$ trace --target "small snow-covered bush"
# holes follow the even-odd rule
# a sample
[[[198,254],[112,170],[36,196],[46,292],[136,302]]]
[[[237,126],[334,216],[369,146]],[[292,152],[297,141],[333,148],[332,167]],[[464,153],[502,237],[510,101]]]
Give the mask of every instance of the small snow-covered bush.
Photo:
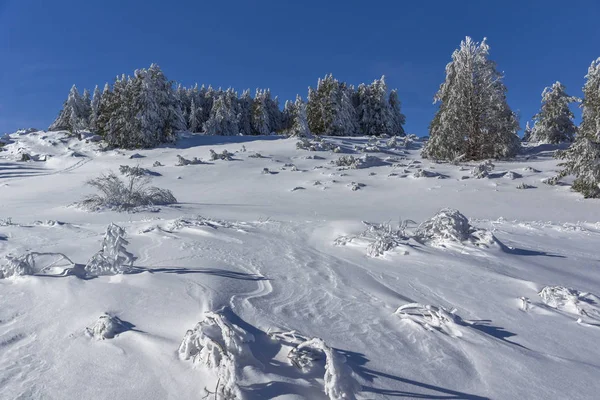
[[[59,269],[61,273],[66,269],[75,265],[68,257],[61,253],[47,253],[32,252],[19,256],[6,256],[4,261],[0,266],[0,279],[8,278],[14,276],[32,275],[38,273],[52,272],[53,269]]]
[[[86,274],[92,276],[121,274],[130,272],[132,268],[134,259],[133,255],[126,250],[126,245],[130,243],[125,240],[125,229],[113,223],[111,223],[107,228],[102,244],[102,249],[95,254],[88,262],[85,267]]]
[[[346,364],[346,360],[344,356],[330,347],[321,338],[313,338],[299,344],[291,350],[288,356],[292,364],[305,371],[312,367],[312,361],[318,359],[318,353],[322,354],[325,358],[324,391],[330,400],[351,400],[356,399],[356,394],[360,391],[360,386],[354,377],[352,369]]]
[[[340,236],[333,242],[337,245],[344,245],[356,239],[368,241],[367,250],[367,255],[373,257],[378,257],[383,255],[387,252],[406,244],[410,237],[406,230],[410,224],[416,223],[411,220],[401,220],[397,228],[395,228],[389,223],[375,223],[363,222],[368,228],[357,236]]]
[[[385,163],[378,157],[366,154],[358,158],[351,155],[345,155],[340,157],[336,160],[332,160],[331,163],[340,168],[345,169],[358,169],[381,165]]]
[[[112,172],[90,180],[87,183],[98,190],[101,194],[91,195],[78,204],[89,210],[95,211],[104,208],[106,208],[117,211],[125,211],[134,209],[139,207],[174,204],[177,201],[170,190],[153,187],[148,187],[149,178],[135,175],[131,175],[127,177],[128,181],[124,181]]]
[[[150,171],[144,168],[142,168],[138,166],[132,167],[128,165],[121,165],[119,168],[119,172],[123,175],[128,176],[143,177],[141,176],[149,175]]]
[[[476,178],[479,179],[488,177],[489,173],[494,170],[495,166],[492,162],[491,160],[486,160],[475,167],[471,170],[471,174]]]
[[[422,242],[443,242],[447,241],[454,242],[458,242],[469,241],[476,245],[485,247],[495,242],[495,238],[490,232],[472,227],[466,217],[456,209],[444,208],[437,213],[430,219],[420,224],[415,233],[415,239]]]
[[[181,217],[174,220],[166,226],[165,230],[168,232],[173,232],[185,228],[192,227],[207,227],[215,229],[221,228],[234,229],[238,230],[243,231],[242,227],[244,223],[232,223],[227,221],[221,220],[217,220],[203,217],[198,215],[194,217]]]
[[[153,167],[160,167],[164,165],[160,162],[158,161],[156,161],[153,163]]]
[[[106,314],[102,314],[98,319],[93,326],[86,328],[86,333],[88,336],[97,340],[111,339],[120,333],[126,330],[126,328],[123,323],[118,317]]]
[[[223,314],[216,312],[206,312],[204,320],[199,322],[193,329],[187,331],[177,351],[181,360],[191,360],[196,365],[200,365],[214,371],[218,377],[217,386],[214,392],[215,398],[228,399],[242,399],[242,394],[238,382],[240,378],[242,365],[240,365],[243,358],[253,357],[247,343],[254,341],[254,336],[227,320]],[[210,394],[211,392],[205,389]]]
[[[522,175],[516,172],[512,171],[508,171],[502,176],[505,178],[507,178],[513,180],[522,178]]]
[[[299,140],[296,144],[296,150],[319,151],[334,151],[335,146],[325,141],[321,137],[316,136],[312,140],[308,138],[299,138]]]
[[[177,166],[196,165],[205,164],[204,162],[196,157],[190,160],[185,158],[180,155],[177,155],[178,161],[176,165]]]
[[[581,292],[575,289],[569,288],[562,286],[545,286],[538,294],[544,303],[550,307],[581,316],[578,322],[582,322],[582,318],[595,320],[594,322],[600,321],[600,298],[588,292]]]
[[[257,152],[258,153],[251,154],[247,156],[250,158],[268,158],[262,155],[262,154]]]
[[[410,320],[422,326],[426,329],[432,331],[435,329],[445,333],[453,337],[458,337],[462,336],[459,326],[463,322],[456,314],[456,309],[448,310],[442,307],[438,307],[430,305],[425,305],[417,303],[411,303],[399,307],[394,313],[402,318]]]
[[[521,190],[526,189],[531,189],[536,188],[535,186],[527,184],[528,183],[521,182],[520,184],[516,186],[516,188]]]
[[[365,188],[366,184],[358,182],[352,182],[347,185],[347,186],[351,188],[352,191],[356,191],[361,190],[364,186]]]
[[[553,186],[555,186],[558,182],[560,179],[561,178],[557,175],[554,176],[542,179],[541,182],[548,185]]]
[[[222,160],[229,161],[233,160],[233,154],[227,151],[228,150],[223,150],[222,153],[216,153],[214,150],[210,149],[210,160],[213,161]]]

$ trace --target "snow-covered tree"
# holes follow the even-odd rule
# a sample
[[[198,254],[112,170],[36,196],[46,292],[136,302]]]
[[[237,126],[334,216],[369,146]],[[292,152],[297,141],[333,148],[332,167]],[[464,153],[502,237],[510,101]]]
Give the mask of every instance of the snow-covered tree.
[[[357,117],[353,102],[353,89],[335,79],[331,73],[322,79],[318,79],[317,89],[309,88],[307,107],[307,118],[309,126],[311,132],[321,135],[354,135],[357,129]]]
[[[582,101],[582,122],[579,128],[576,140],[566,151],[557,152],[557,158],[564,160],[560,165],[565,167],[558,176],[558,180],[568,175],[574,175],[575,177],[572,188],[581,193],[587,198],[600,198],[600,58],[597,58],[589,67],[585,85],[583,89],[584,97]]]
[[[57,118],[48,129],[50,131],[67,130],[75,133],[88,127],[88,107],[84,100],[79,93],[75,85],[73,85],[70,91],[67,99],[64,104],[64,106]],[[89,91],[88,93],[88,100],[89,98]]]
[[[480,44],[467,37],[452,55],[452,60],[446,67],[446,78],[435,97],[435,102],[441,104],[429,128],[429,139],[423,151],[423,157],[441,160],[453,160],[461,156],[467,160],[491,159],[513,157],[519,150],[520,142],[517,132],[519,128],[518,118],[508,105],[506,99],[506,88],[502,81],[503,75],[496,70],[495,63],[488,59],[489,47],[485,38]]]
[[[247,89],[243,91],[241,96],[238,101],[238,124],[240,132],[244,135],[252,135],[252,114],[253,100],[250,94],[250,90]]]
[[[388,134],[395,136],[405,136],[405,133],[403,125],[405,124],[406,118],[401,112],[400,99],[399,101],[397,90],[395,89],[390,91],[388,102],[389,106]]]
[[[574,115],[569,108],[569,104],[580,101],[577,97],[570,96],[566,93],[565,86],[559,82],[555,82],[551,87],[546,87],[542,94],[542,104],[540,112],[534,116],[534,125],[532,129],[530,141],[555,144],[563,142],[573,142],[577,129],[573,121]]]
[[[102,95],[98,86],[96,85],[91,102],[89,122],[89,128],[91,132],[97,132],[98,128],[97,124],[98,120],[99,112],[99,108],[101,100]]]
[[[306,105],[302,99],[298,94],[295,101],[290,107],[291,119],[289,134],[292,136],[302,137],[306,137],[310,136],[310,132],[307,119],[306,112]]]
[[[371,85],[360,84],[359,89],[359,105],[358,112],[360,129],[362,134],[367,135],[376,135],[387,134],[392,123],[392,116],[387,97],[387,86],[383,75],[379,80],[375,80]]]
[[[130,243],[125,239],[125,229],[113,223],[111,223],[107,228],[102,244],[102,249],[93,256],[88,262],[85,267],[86,274],[93,276],[121,274],[129,272],[132,267],[134,259],[133,254],[126,250],[126,245]]]
[[[529,120],[528,122],[527,120],[526,125],[524,130],[524,134],[522,140],[524,142],[528,142],[531,140],[532,134],[532,129],[530,126]]]
[[[254,134],[259,135],[268,135],[272,132],[271,128],[270,113],[270,106],[267,98],[271,93],[264,90],[257,89],[253,102],[252,111],[252,126]]]
[[[89,122],[91,115],[92,109],[92,105],[91,103],[92,101],[90,93],[88,89],[84,89],[84,91],[82,97],[82,105],[83,119],[85,122],[86,128],[89,124]]]
[[[204,133],[207,135],[237,135],[239,132],[237,116],[235,112],[235,106],[231,101],[231,97],[222,92],[214,102],[209,119],[204,124]]]
[[[199,132],[202,126],[201,123],[201,110],[197,107],[194,99],[191,100],[191,105],[188,118],[188,127],[189,131],[194,132]]]

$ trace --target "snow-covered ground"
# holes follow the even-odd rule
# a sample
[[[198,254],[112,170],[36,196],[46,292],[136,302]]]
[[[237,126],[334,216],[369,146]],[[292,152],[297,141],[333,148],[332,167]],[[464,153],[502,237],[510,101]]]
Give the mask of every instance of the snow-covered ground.
[[[7,257],[41,252],[32,274],[0,279],[0,399],[201,399],[215,389],[249,399],[311,399],[343,398],[375,399],[408,398],[457,399],[597,399],[600,377],[600,202],[583,199],[566,185],[548,186],[541,180],[557,174],[551,146],[529,147],[517,161],[497,162],[486,178],[477,179],[470,173],[475,164],[435,164],[419,157],[419,141],[392,150],[380,139],[378,150],[357,169],[341,169],[330,162],[343,156],[364,157],[365,138],[329,138],[325,141],[342,152],[296,150],[296,139],[273,137],[183,137],[176,145],[141,151],[100,151],[97,143],[66,138],[64,133],[20,132],[1,138],[6,144],[0,154],[0,266],[8,264]],[[90,212],[73,205],[94,191],[85,182],[111,170],[117,173],[120,165],[139,166],[153,171],[152,185],[171,190],[180,203],[131,213],[108,211]],[[445,207],[459,210],[486,240],[469,238],[460,243],[441,240],[416,240],[416,225],[409,223],[406,232],[389,231],[398,246],[378,257],[367,256],[374,237],[359,235],[373,223],[389,223],[396,228],[400,220],[425,221]],[[111,222],[127,230],[127,250],[137,258],[125,274],[95,276],[82,273],[84,264],[101,249],[105,231]],[[234,153],[232,161],[210,161],[210,149]],[[177,156],[202,159],[207,164],[176,166]],[[59,259],[52,253],[63,253],[71,262]],[[32,160],[20,162],[26,152]],[[522,182],[533,188],[517,189]]]

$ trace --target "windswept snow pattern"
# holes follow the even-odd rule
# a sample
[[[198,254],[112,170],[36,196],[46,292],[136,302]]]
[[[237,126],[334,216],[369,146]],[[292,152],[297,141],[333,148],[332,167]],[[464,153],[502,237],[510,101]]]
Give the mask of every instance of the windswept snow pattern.
[[[584,199],[563,183],[553,186],[540,184],[558,173],[552,145],[531,146],[515,160],[490,163],[436,163],[419,157],[423,142],[417,138],[299,138],[183,135],[177,143],[150,150],[106,150],[89,134],[79,140],[61,132],[21,131],[4,137],[0,165],[0,399],[128,398],[139,399],[341,399],[437,398],[458,399],[596,399],[600,372],[600,277],[598,250],[600,223],[597,200]],[[178,204],[133,210],[106,207],[97,213],[71,206],[90,193],[86,181],[121,169],[126,175],[152,176],[152,184],[173,192]],[[178,154],[189,164],[178,167]]]

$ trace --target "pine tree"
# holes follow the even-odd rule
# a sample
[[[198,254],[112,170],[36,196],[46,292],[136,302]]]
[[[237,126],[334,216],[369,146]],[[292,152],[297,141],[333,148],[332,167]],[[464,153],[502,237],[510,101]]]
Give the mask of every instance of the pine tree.
[[[531,140],[532,132],[529,121],[527,121],[526,124],[526,126],[524,130],[524,134],[522,140],[524,142],[528,142]]]
[[[204,123],[204,133],[207,135],[236,135],[239,133],[238,122],[237,124],[238,119],[234,109],[235,105],[231,101],[231,96],[228,96],[225,92],[221,92],[214,102],[209,119]]]
[[[264,90],[257,89],[253,102],[252,111],[252,127],[254,135],[268,135],[272,132],[271,130],[271,126],[269,109],[269,105],[266,97],[271,95]]]
[[[191,100],[191,105],[189,113],[189,119],[188,126],[189,131],[194,132],[199,132],[201,129],[201,111],[200,109],[196,107],[196,104],[194,99]]]
[[[572,186],[573,190],[580,192],[587,198],[600,198],[600,57],[590,65],[583,90],[584,96],[582,103],[583,112],[582,117],[582,122],[579,128],[576,140],[566,151],[558,151],[556,157],[565,161],[558,165],[565,167],[556,178],[561,179],[568,175],[574,175],[575,179]]]
[[[85,127],[88,128],[89,126],[89,122],[91,117],[92,109],[92,105],[91,103],[92,101],[90,93],[88,89],[84,89],[83,95],[82,98],[82,118],[85,122]]]
[[[388,134],[395,136],[405,136],[404,125],[406,120],[405,116],[401,113],[400,108],[400,101],[398,97],[397,89],[393,89],[395,90],[390,91],[388,102],[390,115],[389,114],[388,129]]]
[[[542,94],[542,104],[540,112],[534,116],[534,125],[532,129],[530,141],[545,143],[556,144],[563,142],[573,142],[575,135],[577,129],[573,121],[574,115],[569,108],[569,103],[578,102],[578,98],[568,95],[565,90],[565,86],[559,82],[555,82],[551,87],[546,87]]]
[[[516,114],[510,109],[506,101],[506,88],[502,82],[503,75],[497,71],[494,63],[488,59],[489,49],[485,39],[480,43],[473,42],[468,36],[452,56],[452,60],[446,67],[446,78],[435,97],[440,106],[429,128],[430,138],[423,151],[424,157],[442,160],[453,160],[460,156],[468,160],[477,160],[489,158],[504,158],[514,156],[519,150],[520,142],[516,133],[519,127]]]
[[[94,91],[93,97],[91,101],[90,113],[89,124],[89,128],[91,132],[98,132],[98,124],[99,108],[101,101],[102,94],[101,93],[98,86],[96,84]]]
[[[307,108],[307,118],[309,126],[311,132],[321,135],[354,135],[357,129],[357,120],[356,111],[353,102],[353,93],[354,89],[339,81],[330,74],[318,80],[317,89],[309,88]]]
[[[52,131],[67,130],[73,133],[76,133],[83,129],[87,128],[88,124],[88,121],[86,117],[87,110],[87,106],[78,91],[75,85],[73,85],[70,91],[67,99],[64,104],[64,106],[57,118],[47,130]]]
[[[250,94],[250,89],[245,89],[238,101],[238,123],[239,129],[241,134],[246,135],[253,135],[252,126],[252,114],[253,100]]]
[[[108,126],[114,105],[113,94],[108,83],[106,83],[103,90],[99,103],[98,108],[98,114],[96,122],[96,132],[103,137],[107,135]]]
[[[363,84],[359,86],[359,107],[358,111],[360,128],[363,135],[380,135],[389,133],[392,122],[392,115],[387,97],[387,86],[385,82],[385,77],[382,76],[379,80],[375,80],[372,84],[368,86]]]
[[[289,131],[290,136],[305,137],[310,136],[310,132],[307,119],[306,112],[306,105],[302,99],[298,94],[295,101],[296,102],[290,104],[290,106],[288,107],[291,120]]]

